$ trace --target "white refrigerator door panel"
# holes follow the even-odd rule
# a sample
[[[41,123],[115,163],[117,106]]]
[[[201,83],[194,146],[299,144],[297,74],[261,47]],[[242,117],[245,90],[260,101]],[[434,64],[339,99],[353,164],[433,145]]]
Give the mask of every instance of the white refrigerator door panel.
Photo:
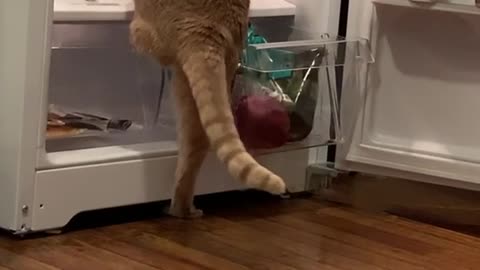
[[[1,0],[0,5],[0,137],[0,227],[11,230],[18,230],[29,227],[31,222],[31,206],[33,199],[33,193],[37,143],[39,128],[41,106],[40,102],[42,94],[46,92],[46,84],[49,41],[48,32],[50,1],[46,0],[29,1],[25,0]]]
[[[414,178],[431,182],[431,176],[438,177],[438,183],[471,187],[472,183],[479,184],[480,166],[480,127],[476,119],[480,112],[480,52],[477,47],[480,42],[480,16],[473,13],[479,9],[473,5],[446,4],[433,5],[428,8],[414,4],[409,1],[351,1],[349,29],[349,35],[359,35],[370,39],[376,63],[370,67],[368,79],[365,90],[359,98],[347,92],[344,96],[344,104],[351,104],[352,98],[363,105],[361,113],[356,121],[350,122],[353,133],[347,139],[345,144],[339,147],[337,158],[337,166],[342,169],[359,169],[363,171],[402,176],[402,172],[418,174]],[[348,108],[343,107],[344,117],[348,116]]]

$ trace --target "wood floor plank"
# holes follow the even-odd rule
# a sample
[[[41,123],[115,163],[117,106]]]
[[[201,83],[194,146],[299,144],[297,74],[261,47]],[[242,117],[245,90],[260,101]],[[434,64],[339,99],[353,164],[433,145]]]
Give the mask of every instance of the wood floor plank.
[[[244,270],[249,269],[241,264],[228,261],[228,258],[219,257],[207,254],[202,251],[192,249],[187,256],[186,254],[181,255],[190,260],[195,260],[199,266],[201,266],[205,269],[239,269]],[[162,243],[166,241],[172,246],[177,246],[181,245],[175,241],[165,238],[161,238],[155,234],[145,233],[137,239],[143,240],[143,245],[149,246],[153,245],[157,248],[164,248],[166,245]],[[200,267],[196,269],[201,269]]]
[[[155,251],[158,253],[163,253],[177,260],[190,263],[194,269],[221,269],[243,270],[248,269],[243,266],[218,257],[212,254],[208,254],[191,248],[188,248],[178,243],[151,233],[144,232],[137,235],[134,239],[126,240],[132,245]],[[174,267],[169,269],[175,269]]]
[[[171,219],[164,219],[134,224],[128,224],[128,230],[131,236],[124,235],[127,237],[135,237],[136,234],[147,232],[164,238],[209,254],[214,254],[228,260],[234,261],[251,269],[272,269],[291,270],[295,268],[284,265],[274,260],[262,257],[249,251],[245,251],[217,240],[217,237],[207,232],[197,230],[191,226],[191,222]],[[124,230],[126,227],[122,227],[108,228],[109,231],[114,230]]]
[[[334,253],[329,246],[321,245],[328,239],[317,237],[319,241],[312,241],[316,236],[312,234],[303,235],[299,235],[297,231],[287,227],[276,226],[278,224],[260,219],[250,219],[238,223],[226,222],[228,229],[224,233],[232,233],[228,230],[235,230],[239,237],[252,237],[264,240],[261,242],[272,244],[276,246],[285,248],[289,253],[329,265],[334,265],[342,269],[380,269],[379,267],[346,257],[344,252]]]
[[[296,211],[289,212],[284,215],[271,215],[269,210],[262,205],[255,207],[247,212],[242,212],[216,211],[215,214],[235,221],[241,223],[248,223],[253,219],[268,223],[264,231],[272,231],[272,227],[276,226],[278,229],[278,234],[285,236],[296,236],[294,239],[298,240],[298,235],[303,236],[303,240],[310,241],[310,244],[324,246],[324,249],[341,254],[349,258],[365,264],[374,264],[384,269],[424,269],[425,261],[415,254],[417,260],[413,260],[406,261],[394,250],[386,252],[389,248],[382,244],[370,246],[371,239],[353,236],[352,242],[352,236],[346,235],[348,241],[345,241],[345,236],[340,238],[336,237],[337,234],[341,235],[343,233],[331,229],[313,224],[306,221],[307,224],[302,224],[302,219],[294,219],[295,226],[288,226],[292,224],[283,224],[275,218],[287,217],[294,213],[314,216],[315,210],[331,207],[333,204],[325,203],[315,200],[294,200]],[[301,228],[305,226],[311,229],[314,231],[307,232]],[[253,226],[258,229],[258,225],[253,224]],[[284,230],[289,233],[280,233]],[[377,249],[382,249],[382,252],[378,252]],[[276,212],[280,214],[286,212]],[[316,242],[311,243],[312,240]]]
[[[185,240],[183,235],[179,233],[173,233],[168,236],[164,236],[169,238],[173,241],[183,242],[194,246],[198,249],[206,252],[210,252],[227,259],[235,261],[238,263],[243,265],[249,269],[272,269],[290,270],[297,269],[281,263],[274,259],[270,259],[251,252],[243,250],[222,241],[217,241],[217,237],[208,233],[200,235],[190,233],[187,240]],[[208,246],[205,245],[206,242]]]
[[[163,270],[171,269],[190,270],[198,269],[198,267],[194,264],[174,258],[163,252],[159,252],[136,245],[132,244],[127,241],[123,241],[119,239],[109,237],[104,234],[97,231],[93,232],[83,232],[77,233],[71,237],[80,238],[87,243],[96,245],[96,246],[132,260],[139,261],[150,266]],[[136,235],[132,235],[133,238]]]
[[[199,227],[210,231],[219,241],[223,241],[238,248],[251,251],[255,253],[290,266],[300,269],[341,269],[335,266],[319,260],[320,256],[316,255],[314,259],[304,255],[308,248],[303,245],[280,238],[278,235],[273,235],[260,232],[253,228],[240,225],[222,218],[211,217],[207,220],[199,220]],[[315,249],[317,253],[319,249]]]
[[[166,217],[76,231],[57,236],[20,241],[0,236],[0,269],[16,270],[101,269],[181,270],[245,270],[249,269],[268,270],[315,270],[319,269],[336,270],[367,270],[477,269],[480,264],[480,239],[432,226],[387,215],[367,213],[349,208],[310,199],[272,200],[250,201],[248,196],[238,201],[239,205],[229,204],[227,208],[220,203],[213,203],[207,207],[205,217],[198,220],[181,220]]]
[[[34,270],[56,270],[59,269],[49,265],[33,259],[23,255],[17,254],[6,249],[2,247],[0,250],[0,266],[4,269],[11,269]]]
[[[417,240],[410,237],[410,235],[399,235],[383,229],[385,228],[367,226],[361,223],[356,219],[344,219],[329,215],[322,215],[320,210],[316,213],[295,213],[294,216],[299,217],[305,220],[314,222],[320,225],[326,226],[353,235],[363,237],[367,236],[369,240],[389,246],[396,250],[402,251],[402,253],[412,253],[423,256],[444,250],[440,247],[435,246],[430,243]]]
[[[388,269],[394,270],[407,265],[401,264],[397,264],[387,257],[381,256],[374,252],[368,252],[363,249],[354,247],[350,245],[335,241],[322,236],[317,235],[292,228],[279,223],[261,219],[256,219],[241,223],[246,225],[251,226],[262,232],[275,234],[292,242],[298,242],[310,248],[304,250],[305,254],[313,258],[318,257],[318,261],[324,261],[330,264],[333,264],[343,269],[369,269],[373,270]]]
[[[422,256],[409,252],[405,252],[402,250],[368,239],[368,235],[360,236],[351,234],[337,230],[333,228],[310,221],[301,219],[294,216],[286,215],[271,217],[267,219],[290,227],[300,230],[314,234],[327,238],[333,241],[337,241],[357,248],[376,253],[382,256],[389,258],[393,261],[408,266],[408,269],[423,269],[426,264],[426,260]]]
[[[433,236],[430,234],[425,234],[419,227],[412,223],[410,224],[411,228],[407,229],[393,222],[387,220],[387,216],[377,217],[363,213],[347,211],[341,208],[325,208],[317,211],[317,213],[324,214],[319,217],[328,222],[326,215],[346,220],[353,220],[358,224],[380,230],[389,232],[393,234],[407,236],[411,239],[436,246],[438,250],[431,255],[432,263],[455,266],[460,259],[465,263],[472,266],[480,265],[480,257],[476,255],[480,250],[470,246],[458,244],[457,242]]]
[[[440,269],[446,266],[454,267],[457,269],[468,269],[468,267],[457,266],[457,259],[450,256],[445,256],[447,250],[450,254],[450,250],[446,247],[433,246],[432,243],[418,240],[411,237],[417,232],[412,231],[408,234],[402,235],[392,232],[386,231],[386,227],[370,227],[358,222],[360,216],[356,218],[352,217],[348,219],[344,219],[333,216],[317,214],[323,211],[327,211],[325,209],[318,210],[316,214],[296,213],[292,216],[305,220],[343,232],[345,236],[350,235],[361,237],[368,237],[368,241],[372,241],[382,245],[387,245],[397,251],[397,254],[402,256],[406,259],[410,260],[415,259],[422,265]]]
[[[13,252],[20,253],[49,265],[62,269],[70,269],[74,270],[79,269],[119,269],[157,270],[156,268],[134,261],[102,249],[79,240],[70,238],[68,235],[62,235],[39,239],[24,241],[13,247]]]
[[[403,229],[403,231],[412,231],[421,232],[425,235],[429,235],[435,238],[444,240],[451,244],[467,247],[469,249],[473,249],[480,252],[480,243],[476,237],[457,232],[423,223],[408,220],[404,218],[389,214],[381,215],[358,211],[350,208],[344,207],[339,207],[340,210],[343,211],[360,214],[375,220],[381,220],[389,223],[389,225],[395,228]]]

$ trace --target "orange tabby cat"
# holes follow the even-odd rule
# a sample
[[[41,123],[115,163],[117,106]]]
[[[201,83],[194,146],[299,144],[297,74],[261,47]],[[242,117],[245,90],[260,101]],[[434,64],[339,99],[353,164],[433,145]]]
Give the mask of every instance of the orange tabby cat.
[[[248,187],[264,190],[274,194],[282,194],[286,192],[285,184],[282,179],[257,163],[246,150],[239,137],[231,110],[229,98],[229,92],[243,47],[247,28],[250,0],[135,0],[135,15],[130,27],[132,44],[139,51],[153,56],[163,65],[172,66],[175,72],[172,89],[175,93],[176,107],[179,117],[177,125],[178,132],[179,154],[176,172],[176,183],[174,196],[169,212],[173,216],[188,218],[201,216],[202,212],[194,208],[193,203],[195,180],[202,163],[210,146],[214,149],[219,159],[227,166],[229,173]]]

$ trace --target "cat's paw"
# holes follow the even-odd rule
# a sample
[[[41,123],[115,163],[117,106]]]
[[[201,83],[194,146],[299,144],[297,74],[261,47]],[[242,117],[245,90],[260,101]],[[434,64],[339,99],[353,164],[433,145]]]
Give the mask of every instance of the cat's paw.
[[[292,194],[287,188],[285,192],[285,193],[280,194],[280,198],[285,199],[290,199],[292,198]]]
[[[166,208],[164,211],[167,215],[169,215],[173,217],[185,219],[194,219],[201,218],[203,215],[203,211],[200,209],[196,209],[195,207],[187,208],[182,208],[171,206]]]

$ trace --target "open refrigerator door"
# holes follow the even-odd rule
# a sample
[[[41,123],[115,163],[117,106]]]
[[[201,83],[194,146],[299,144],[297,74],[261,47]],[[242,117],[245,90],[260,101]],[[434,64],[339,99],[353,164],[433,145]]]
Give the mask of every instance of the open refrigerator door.
[[[479,114],[478,98],[480,55],[476,44],[480,44],[480,10],[477,1],[446,0],[438,1],[373,0],[369,1],[350,1],[348,34],[369,39],[376,62],[371,66],[365,81],[365,91],[356,97],[351,91],[343,93],[341,106],[344,134],[349,134],[344,143],[337,148],[336,167],[341,170],[365,172],[464,188],[478,189],[480,168],[478,137],[480,133],[475,117]],[[357,117],[351,118],[350,106],[361,103],[361,110]]]

